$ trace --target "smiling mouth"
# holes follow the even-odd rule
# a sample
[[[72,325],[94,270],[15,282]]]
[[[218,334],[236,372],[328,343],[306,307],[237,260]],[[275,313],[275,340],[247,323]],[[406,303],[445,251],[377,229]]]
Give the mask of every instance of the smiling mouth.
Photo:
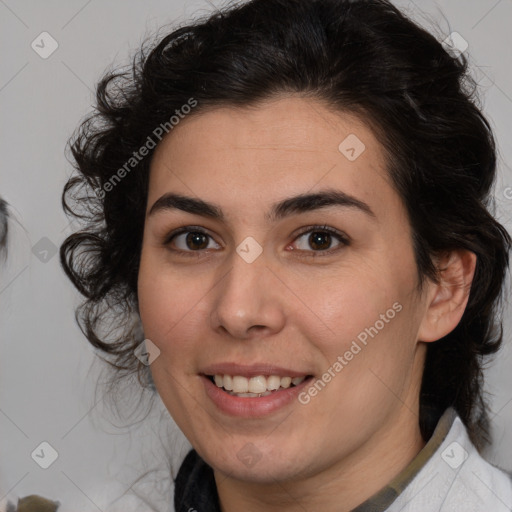
[[[248,378],[243,376],[235,375],[205,375],[210,381],[229,395],[244,398],[253,398],[264,397],[299,385],[303,382],[313,377],[312,375],[307,375],[299,377],[283,377],[276,375],[271,375],[267,376],[263,375]]]

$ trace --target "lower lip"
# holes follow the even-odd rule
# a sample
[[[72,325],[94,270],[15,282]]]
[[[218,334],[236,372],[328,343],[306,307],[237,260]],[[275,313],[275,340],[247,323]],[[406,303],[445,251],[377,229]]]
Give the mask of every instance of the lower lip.
[[[303,389],[310,383],[313,377],[308,378],[298,385],[293,387],[276,391],[269,395],[264,397],[239,397],[231,395],[226,392],[213,383],[208,377],[202,375],[201,377],[204,383],[206,392],[209,397],[220,410],[229,415],[238,417],[251,418],[264,416],[284,407],[295,400],[298,400],[298,396]]]

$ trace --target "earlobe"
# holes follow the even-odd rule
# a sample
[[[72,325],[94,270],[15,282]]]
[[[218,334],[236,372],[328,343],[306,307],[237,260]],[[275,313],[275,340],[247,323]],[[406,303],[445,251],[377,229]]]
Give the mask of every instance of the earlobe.
[[[449,334],[460,322],[467,304],[475,271],[477,259],[475,254],[466,250],[455,250],[437,258],[437,266],[439,270],[439,283],[430,282],[426,302],[426,310],[418,334],[418,341],[430,342],[435,341]]]

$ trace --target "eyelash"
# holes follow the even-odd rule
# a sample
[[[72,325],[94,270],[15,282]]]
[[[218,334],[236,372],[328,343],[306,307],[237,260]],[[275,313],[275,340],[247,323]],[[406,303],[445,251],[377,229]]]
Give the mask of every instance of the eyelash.
[[[297,256],[305,258],[326,256],[338,251],[350,245],[350,239],[344,233],[324,225],[310,226],[299,232],[295,237],[294,242],[299,238],[308,233],[328,233],[339,241],[341,245],[336,248],[316,251],[314,250],[308,251],[300,250],[296,250]],[[170,233],[164,240],[164,245],[168,247],[175,238],[182,234],[195,233],[200,233],[212,239],[214,238],[199,226],[186,226]],[[194,250],[169,249],[172,251],[188,257],[204,257],[203,252],[208,249]],[[303,252],[307,252],[307,255],[301,254]]]

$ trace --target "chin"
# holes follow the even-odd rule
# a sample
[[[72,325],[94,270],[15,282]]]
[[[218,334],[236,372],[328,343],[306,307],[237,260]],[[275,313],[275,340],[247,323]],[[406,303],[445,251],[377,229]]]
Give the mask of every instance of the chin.
[[[278,481],[292,480],[300,478],[302,474],[311,470],[311,463],[303,459],[304,455],[299,446],[284,447],[282,443],[271,443],[269,439],[256,440],[252,441],[250,436],[243,440],[231,441],[230,446],[224,445],[212,447],[211,444],[204,449],[199,445],[197,450],[211,467],[222,474],[238,480],[262,484],[274,484]],[[226,443],[230,442],[227,438]]]
[[[217,471],[230,478],[250,483],[270,485],[285,481],[297,479],[297,467],[292,471],[287,462],[283,460],[273,457],[271,458],[262,458],[252,466],[247,466],[241,463],[237,460],[229,460],[219,461],[219,465],[212,461],[215,465],[209,464]]]

